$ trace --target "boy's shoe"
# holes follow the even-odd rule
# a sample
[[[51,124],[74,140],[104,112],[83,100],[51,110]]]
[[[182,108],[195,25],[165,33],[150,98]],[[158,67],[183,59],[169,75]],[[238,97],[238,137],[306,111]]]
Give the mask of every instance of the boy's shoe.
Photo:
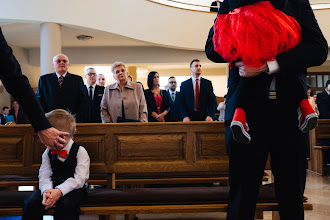
[[[302,132],[306,133],[313,129],[317,126],[317,123],[318,115],[317,115],[307,99],[303,99],[299,104],[298,113],[299,124],[299,128]]]
[[[233,136],[234,140],[242,144],[247,144],[250,142],[251,138],[249,134],[248,133],[248,129],[245,117],[245,112],[243,109],[239,108],[238,107],[235,111],[233,119],[230,126]]]

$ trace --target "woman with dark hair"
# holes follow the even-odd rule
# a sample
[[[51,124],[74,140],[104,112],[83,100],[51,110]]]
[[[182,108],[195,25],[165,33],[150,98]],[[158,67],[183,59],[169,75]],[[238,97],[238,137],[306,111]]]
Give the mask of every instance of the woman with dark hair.
[[[153,71],[148,74],[148,79],[147,84],[149,89],[145,90],[145,96],[147,104],[148,114],[148,121],[151,122],[165,122],[165,118],[164,120],[165,115],[169,112],[170,104],[169,98],[166,91],[164,90],[160,90],[159,85],[159,76],[158,72],[154,71]]]

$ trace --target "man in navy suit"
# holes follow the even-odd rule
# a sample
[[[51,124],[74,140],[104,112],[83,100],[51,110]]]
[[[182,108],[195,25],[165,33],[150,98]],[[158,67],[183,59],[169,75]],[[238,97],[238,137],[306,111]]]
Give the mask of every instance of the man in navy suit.
[[[201,63],[198,59],[194,59],[190,64],[191,78],[181,83],[180,90],[181,95],[180,102],[180,112],[183,122],[198,121],[211,121],[215,120],[215,112],[217,105],[215,96],[213,92],[213,87],[211,81],[208,80],[201,77],[202,69]]]
[[[179,110],[180,102],[180,92],[177,92],[176,90],[177,86],[177,82],[174,76],[170,76],[172,77],[169,77],[168,82],[169,89],[167,91],[168,97],[169,95],[170,105],[170,109],[169,113],[165,116],[165,121],[169,122],[173,122],[182,121]]]
[[[70,111],[71,113],[75,115],[78,123],[87,122],[87,93],[86,88],[83,83],[82,77],[72,74],[68,72],[68,68],[70,64],[67,56],[63,54],[57,54],[53,59],[53,65],[55,72],[44,75],[40,77],[37,92],[37,97],[43,108],[46,113],[51,111],[55,109],[62,109]]]
[[[230,192],[227,213],[227,220],[253,220],[259,188],[261,184],[268,155],[270,152],[272,169],[275,179],[275,191],[279,206],[280,219],[287,219],[304,220],[303,197],[306,179],[306,151],[308,143],[305,134],[298,129],[298,123],[297,103],[293,102],[297,97],[290,96],[286,91],[290,91],[295,85],[295,77],[298,76],[302,83],[306,84],[306,75],[308,67],[320,65],[326,60],[328,53],[328,45],[318,25],[308,0],[273,0],[276,7],[288,15],[294,17],[302,28],[302,40],[300,44],[288,51],[277,55],[275,60],[264,63],[260,68],[254,68],[247,66],[241,61],[235,63],[236,68],[229,68],[228,89],[226,102],[225,119],[226,131],[225,136],[226,148],[229,158],[229,176]],[[249,144],[240,144],[234,140],[229,126],[231,122],[238,99],[237,95],[242,87],[243,82],[248,82],[256,86],[252,88],[255,94],[264,94],[249,100],[246,111],[252,140]],[[211,28],[205,47],[207,57],[214,62],[223,63],[224,59],[214,51],[213,38],[213,28]],[[228,13],[230,9],[228,8],[223,12]]]
[[[322,119],[330,119],[330,81],[329,79],[326,83],[326,85],[325,90],[317,95],[317,105],[320,113],[319,118]]]
[[[104,91],[104,87],[96,85],[96,81],[97,77],[96,70],[93,68],[88,68],[85,73],[86,81],[86,87],[88,94],[88,122],[93,123],[102,123],[100,112],[100,105],[103,95]]]

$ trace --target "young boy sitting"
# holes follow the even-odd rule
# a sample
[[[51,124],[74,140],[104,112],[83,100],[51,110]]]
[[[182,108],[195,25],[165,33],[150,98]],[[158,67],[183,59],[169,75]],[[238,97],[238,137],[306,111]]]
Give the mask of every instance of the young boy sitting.
[[[53,150],[46,149],[42,156],[42,163],[39,172],[39,189],[32,194],[24,203],[22,220],[42,220],[45,210],[49,209],[56,205],[54,215],[54,219],[63,220],[70,220],[79,219],[79,215],[80,211],[79,206],[80,202],[84,199],[87,194],[86,188],[89,175],[90,159],[88,154],[84,147],[78,145],[72,140],[73,136],[76,131],[76,122],[74,116],[62,109],[56,109],[46,114],[46,116],[53,127],[61,131],[69,132],[69,136],[65,137],[66,145],[63,149]]]

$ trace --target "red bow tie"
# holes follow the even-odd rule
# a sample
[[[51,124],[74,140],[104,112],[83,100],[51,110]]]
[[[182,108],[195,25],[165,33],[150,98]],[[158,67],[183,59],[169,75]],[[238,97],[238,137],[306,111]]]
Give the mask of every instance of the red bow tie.
[[[67,154],[67,150],[54,150],[50,153],[53,155],[59,154],[62,158],[65,158]]]

